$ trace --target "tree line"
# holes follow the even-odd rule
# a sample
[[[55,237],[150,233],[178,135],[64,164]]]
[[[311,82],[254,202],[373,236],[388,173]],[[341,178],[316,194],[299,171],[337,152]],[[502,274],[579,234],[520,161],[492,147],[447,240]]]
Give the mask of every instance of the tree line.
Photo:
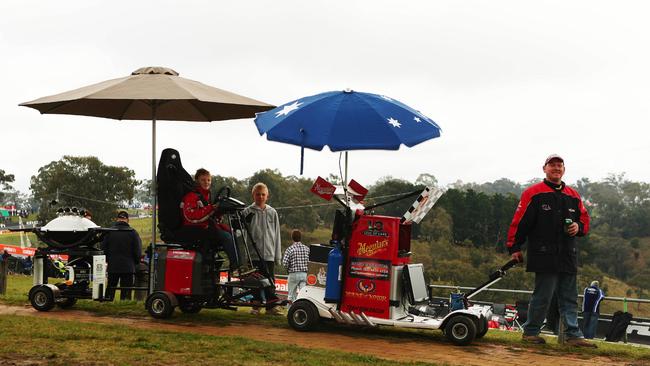
[[[442,188],[432,174],[422,174],[413,182],[387,176],[370,185],[365,205],[386,201],[407,193],[421,191],[425,186],[446,190],[436,205],[420,224],[413,226],[412,233],[415,256],[428,264],[428,275],[431,279],[444,278],[464,279],[477,284],[483,280],[488,267],[496,269],[505,258],[507,231],[522,190],[540,179],[519,184],[506,178],[480,184],[457,182]],[[582,178],[573,185],[582,196],[592,219],[591,234],[579,241],[581,266],[592,276],[611,275],[639,287],[639,291],[650,290],[650,270],[645,262],[650,255],[650,183],[629,181],[623,174],[613,174],[599,181]],[[95,222],[103,226],[110,224],[118,207],[125,207],[135,201],[149,203],[151,181],[136,181],[134,171],[126,167],[107,166],[95,157],[80,157],[66,156],[40,168],[31,180],[29,201],[39,208],[39,221],[45,222],[54,217],[56,207],[73,206],[91,209]],[[232,196],[248,203],[252,202],[251,189],[256,182],[264,182],[270,189],[269,203],[279,211],[281,222],[287,231],[296,227],[307,233],[319,232],[307,237],[325,243],[339,204],[325,201],[309,192],[313,179],[291,175],[285,176],[276,170],[264,169],[244,179],[216,175],[211,187],[215,191],[224,186],[230,187]],[[414,197],[375,208],[374,214],[401,217],[412,203]],[[14,176],[0,169],[0,186],[5,191],[4,200],[17,195],[9,186]],[[341,182],[340,177],[332,174],[326,178],[335,185]]]

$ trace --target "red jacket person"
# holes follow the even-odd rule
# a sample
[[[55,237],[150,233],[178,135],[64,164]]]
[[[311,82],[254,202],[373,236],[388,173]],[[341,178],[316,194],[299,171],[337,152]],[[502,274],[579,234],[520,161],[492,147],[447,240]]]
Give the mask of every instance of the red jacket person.
[[[557,293],[560,316],[566,325],[566,333],[567,343],[580,347],[597,347],[593,344],[584,340],[577,321],[577,289],[576,285],[577,265],[577,250],[575,236],[585,236],[589,229],[589,216],[578,193],[562,181],[565,170],[563,158],[558,155],[550,155],[545,161],[543,168],[546,177],[543,181],[530,187],[523,192],[508,232],[507,247],[513,259],[523,262],[522,245],[527,242],[527,272],[535,272],[535,287],[530,301],[527,320],[524,324],[523,341],[529,343],[546,343],[539,335],[553,295]]]

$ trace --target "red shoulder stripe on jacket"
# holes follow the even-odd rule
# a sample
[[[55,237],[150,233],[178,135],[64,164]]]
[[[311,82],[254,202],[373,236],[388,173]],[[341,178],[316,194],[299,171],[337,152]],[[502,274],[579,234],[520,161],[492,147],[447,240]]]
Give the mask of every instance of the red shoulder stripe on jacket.
[[[530,203],[535,195],[546,192],[550,192],[552,189],[542,182],[540,182],[530,187],[523,192],[519,203],[516,210],[508,232],[506,247],[510,249],[518,249],[525,239],[525,235],[522,235],[520,225],[521,222],[528,209]]]

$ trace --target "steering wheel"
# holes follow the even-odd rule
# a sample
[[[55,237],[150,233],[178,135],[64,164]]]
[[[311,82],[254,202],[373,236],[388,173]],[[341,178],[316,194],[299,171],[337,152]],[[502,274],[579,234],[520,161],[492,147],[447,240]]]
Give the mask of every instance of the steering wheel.
[[[231,188],[227,186],[224,186],[217,191],[215,199],[215,203],[219,202],[225,198],[229,198],[231,195]],[[225,196],[224,194],[225,191]]]

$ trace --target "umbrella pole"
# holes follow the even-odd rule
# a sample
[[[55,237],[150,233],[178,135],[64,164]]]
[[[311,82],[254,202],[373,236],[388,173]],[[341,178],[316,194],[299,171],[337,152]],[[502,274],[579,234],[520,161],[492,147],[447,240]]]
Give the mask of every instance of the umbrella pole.
[[[347,190],[348,182],[348,151],[345,151],[345,169],[343,186],[345,198],[345,202],[348,207],[350,206],[350,203],[348,195],[348,188]]]
[[[157,214],[156,210],[157,204],[156,170],[156,114],[157,102],[153,100],[152,105],[152,177],[151,184],[152,206],[152,238],[150,248],[151,251],[149,261],[149,295],[154,291],[155,281],[155,267],[154,263],[155,257],[156,231],[156,226]]]
[[[345,170],[343,186],[346,187],[347,187],[348,177],[348,151],[345,151]]]

